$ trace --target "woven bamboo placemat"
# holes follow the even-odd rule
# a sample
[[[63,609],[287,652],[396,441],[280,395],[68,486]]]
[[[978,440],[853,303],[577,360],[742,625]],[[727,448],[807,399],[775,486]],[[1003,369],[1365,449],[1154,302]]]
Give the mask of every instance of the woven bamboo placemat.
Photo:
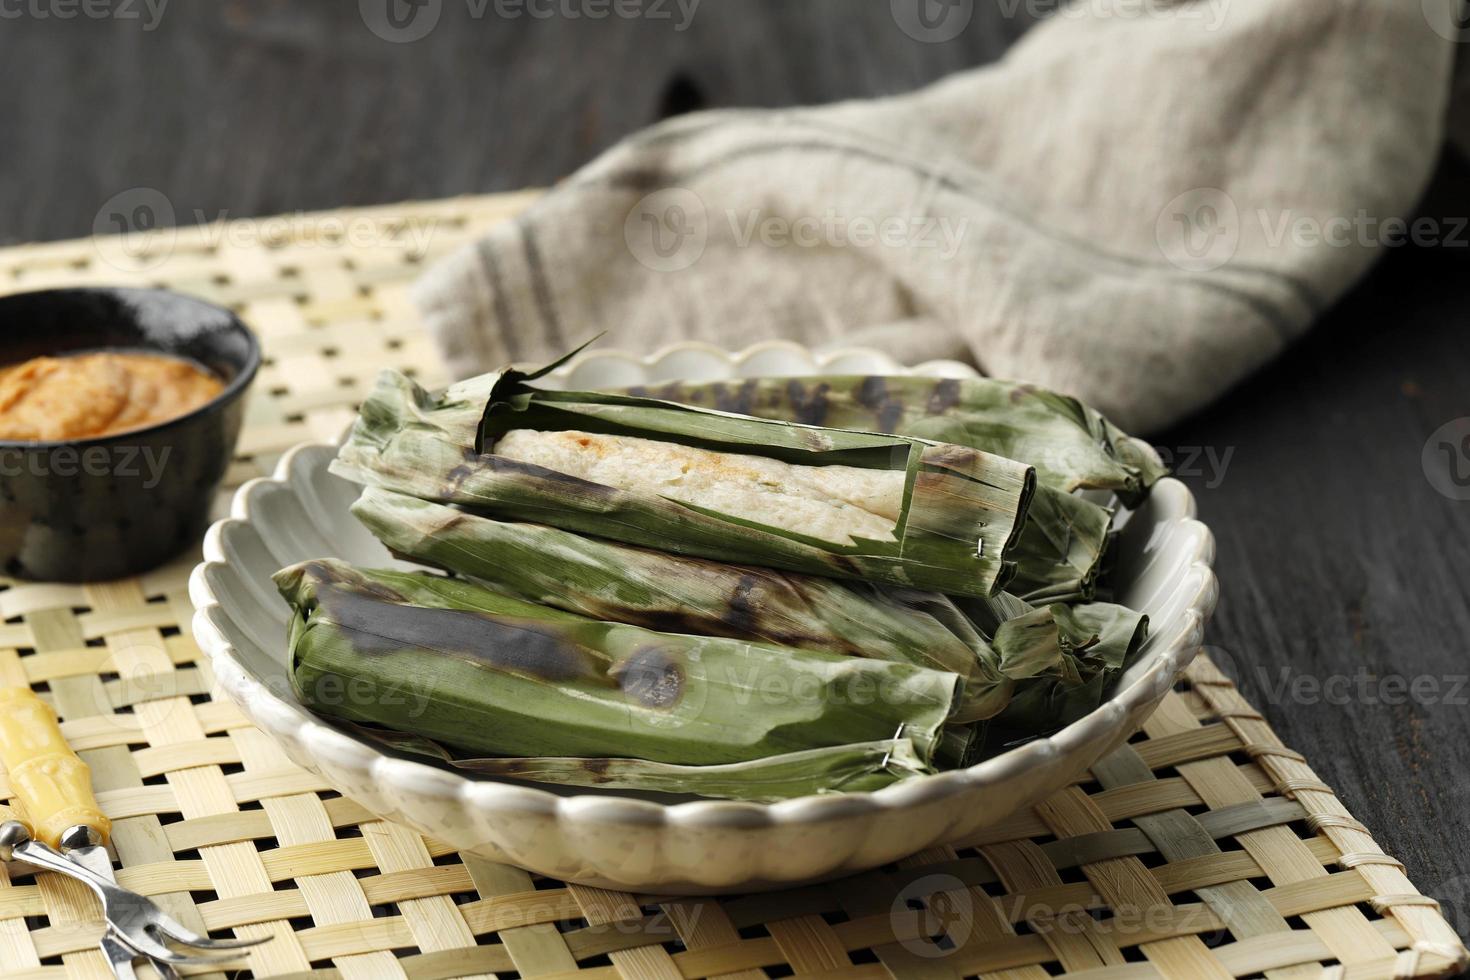
[[[839,883],[718,900],[626,895],[549,880],[468,855],[376,818],[294,765],[228,702],[213,699],[211,669],[189,636],[188,557],[137,579],[85,586],[0,581],[0,684],[30,683],[60,712],[66,736],[92,766],[100,803],[114,821],[119,883],[157,899],[184,923],[220,935],[274,935],[228,976],[371,977],[541,976],[691,978],[722,976],[1085,978],[1100,980],[1266,976],[1381,978],[1449,975],[1466,964],[1466,950],[1438,911],[1328,788],[1205,657],[1130,743],[1094,768],[1086,781],[978,836]],[[267,351],[230,483],[267,473],[290,444],[335,435],[380,366],[407,368],[429,386],[445,380],[407,302],[406,287],[423,265],[521,209],[532,195],[502,195],[196,227],[0,250],[0,292],[94,283],[167,285],[235,307],[261,335]],[[97,906],[81,888],[50,873],[34,876],[0,868],[0,975],[18,980],[110,976],[95,949]],[[156,191],[114,198],[125,227],[147,226]]]

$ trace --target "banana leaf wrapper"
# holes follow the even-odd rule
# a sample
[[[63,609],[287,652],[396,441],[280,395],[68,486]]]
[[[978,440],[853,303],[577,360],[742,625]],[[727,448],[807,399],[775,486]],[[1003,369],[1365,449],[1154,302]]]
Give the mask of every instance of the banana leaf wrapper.
[[[1079,401],[1031,385],[992,379],[947,379],[870,376],[750,379],[738,382],[678,383],[629,389],[629,393],[779,420],[909,435],[978,449],[1025,462],[1036,469],[1038,484],[1014,552],[1019,570],[1004,590],[1035,603],[1094,599],[1110,540],[1111,510],[1072,494],[1077,489],[1111,490],[1128,506],[1135,506],[1166,471],[1150,447],[1113,426],[1105,417]]]
[[[664,631],[755,640],[806,649],[913,664],[959,674],[964,686],[950,723],[967,723],[996,716],[1008,705],[1016,680],[1033,677],[1051,668],[1064,677],[1081,673],[1060,661],[1077,656],[1099,639],[1062,604],[1046,604],[1039,609],[1013,596],[963,600],[964,610],[946,595],[694,559],[578,535],[542,525],[497,521],[456,508],[369,487],[352,507],[354,515],[384,544],[401,556],[476,579],[510,596],[594,618]]]
[[[1168,472],[1148,444],[1119,430],[1102,415],[1076,399],[1023,383],[988,378],[950,379],[848,375],[669,384],[626,389],[628,393],[758,417],[840,428],[894,433],[980,449],[1029,463],[1036,468],[1039,483],[1063,490],[1097,489],[1114,491],[1127,506],[1137,506],[1156,480]]]
[[[1087,601],[1096,598],[1113,538],[1111,510],[1082,498],[1051,487],[1039,486],[1029,508],[1017,543],[1018,570],[1005,591],[1032,603]]]
[[[1005,654],[995,651],[950,598],[938,593],[817,577],[755,566],[727,565],[584,536],[543,525],[498,521],[457,508],[369,487],[352,507],[353,514],[381,541],[400,556],[468,576],[516,598],[597,619],[630,624],[660,631],[726,637],[915,665],[958,674],[965,683],[951,722],[968,722],[995,716],[1008,702],[1012,683],[999,669]]]
[[[507,370],[456,384],[438,399],[396,372],[384,372],[333,464],[333,472],[348,479],[426,499],[461,505],[499,518],[545,524],[580,533],[698,557],[973,596],[992,596],[1016,573],[1016,545],[1036,482],[1031,467],[982,451],[907,437],[810,427],[783,421],[761,420],[637,397],[593,393],[540,391],[528,383],[539,375]],[[803,465],[834,464],[905,471],[903,504],[892,541],[858,538],[842,545],[649,493],[621,490],[493,454],[494,441],[511,429],[572,430],[632,436],[733,453],[752,453]]]
[[[348,725],[354,732],[395,751],[430,757],[454,768],[480,775],[574,786],[652,792],[765,802],[775,802],[804,795],[877,790],[905,778],[933,771],[919,759],[910,739],[900,739],[805,750],[743,762],[703,766],[680,765],[614,757],[545,757],[541,758],[465,757],[425,738],[375,726]]]
[[[1147,615],[1113,603],[1052,604],[1035,607],[1009,596],[983,603],[963,600],[959,603],[979,629],[993,633],[995,647],[1005,653],[999,670],[1015,684],[1007,706],[989,722],[1005,729],[1031,734],[1046,733],[1064,726],[1097,708],[1121,673],[1137,659],[1149,632]]]
[[[734,763],[815,748],[906,738],[927,765],[958,692],[958,675],[915,666],[721,638],[664,633],[590,619],[505,596],[480,585],[422,572],[360,570],[339,561],[315,560],[277,572],[276,586],[294,609],[289,629],[293,685],[303,704],[323,714],[351,722],[376,724],[427,738],[464,753],[535,757],[619,757],[694,766]]]

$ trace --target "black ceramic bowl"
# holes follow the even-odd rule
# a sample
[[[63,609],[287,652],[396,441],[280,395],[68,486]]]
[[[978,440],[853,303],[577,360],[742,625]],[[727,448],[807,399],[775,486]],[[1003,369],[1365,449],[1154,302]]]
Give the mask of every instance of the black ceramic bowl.
[[[253,334],[229,311],[194,298],[162,290],[101,288],[48,290],[0,297],[0,364],[15,364],[34,357],[110,348],[156,351],[193,360],[223,379],[226,387],[213,400],[185,415],[152,426],[107,436],[54,442],[0,441],[0,572],[13,576],[56,581],[88,581],[121,577],[152,568],[198,542],[208,519],[212,500],[233,454],[244,410],[243,397],[260,364],[259,346]]]

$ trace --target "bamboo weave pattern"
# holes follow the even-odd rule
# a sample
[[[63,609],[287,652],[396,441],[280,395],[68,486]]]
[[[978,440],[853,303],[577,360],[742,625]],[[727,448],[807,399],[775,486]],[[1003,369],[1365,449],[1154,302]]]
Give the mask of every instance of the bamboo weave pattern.
[[[1376,978],[1445,976],[1466,965],[1466,951],[1431,899],[1423,896],[1334,795],[1209,662],[1202,658],[1139,735],[1072,788],[976,837],[840,883],[716,900],[623,895],[541,878],[453,850],[372,816],[290,762],[228,702],[213,700],[211,669],[189,636],[188,557],[137,579],[87,586],[0,581],[0,686],[27,682],[60,712],[66,737],[91,765],[99,802],[114,822],[120,884],[154,897],[187,926],[221,935],[275,935],[227,976],[349,978],[572,975],[589,978],[932,977],[968,976],[1028,980],[1060,975],[1097,980],[1271,976]],[[267,351],[229,483],[268,473],[286,447],[339,433],[378,369],[392,364],[430,386],[445,382],[427,338],[416,332],[405,289],[425,264],[517,212],[533,194],[458,199],[0,250],[0,292],[84,284],[166,285],[232,306],[260,333]],[[97,951],[96,902],[72,881],[0,869],[0,976],[22,980],[110,977]]]

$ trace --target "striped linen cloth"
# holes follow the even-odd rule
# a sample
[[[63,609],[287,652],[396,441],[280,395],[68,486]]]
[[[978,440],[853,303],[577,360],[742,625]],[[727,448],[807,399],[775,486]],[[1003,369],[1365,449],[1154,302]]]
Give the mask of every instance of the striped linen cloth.
[[[1456,0],[1080,0],[1035,27],[1000,61],[902,96],[790,110],[720,110],[678,117],[619,143],[548,193],[524,214],[426,272],[415,298],[452,371],[460,377],[515,361],[545,360],[606,329],[611,345],[645,351],[684,338],[737,347],[765,338],[788,338],[816,346],[872,345],[906,361],[960,356],[992,375],[1026,379],[1078,395],[1132,430],[1153,431],[1210,401],[1300,335],[1385,249],[1401,242],[1442,143],[1459,24]]]

